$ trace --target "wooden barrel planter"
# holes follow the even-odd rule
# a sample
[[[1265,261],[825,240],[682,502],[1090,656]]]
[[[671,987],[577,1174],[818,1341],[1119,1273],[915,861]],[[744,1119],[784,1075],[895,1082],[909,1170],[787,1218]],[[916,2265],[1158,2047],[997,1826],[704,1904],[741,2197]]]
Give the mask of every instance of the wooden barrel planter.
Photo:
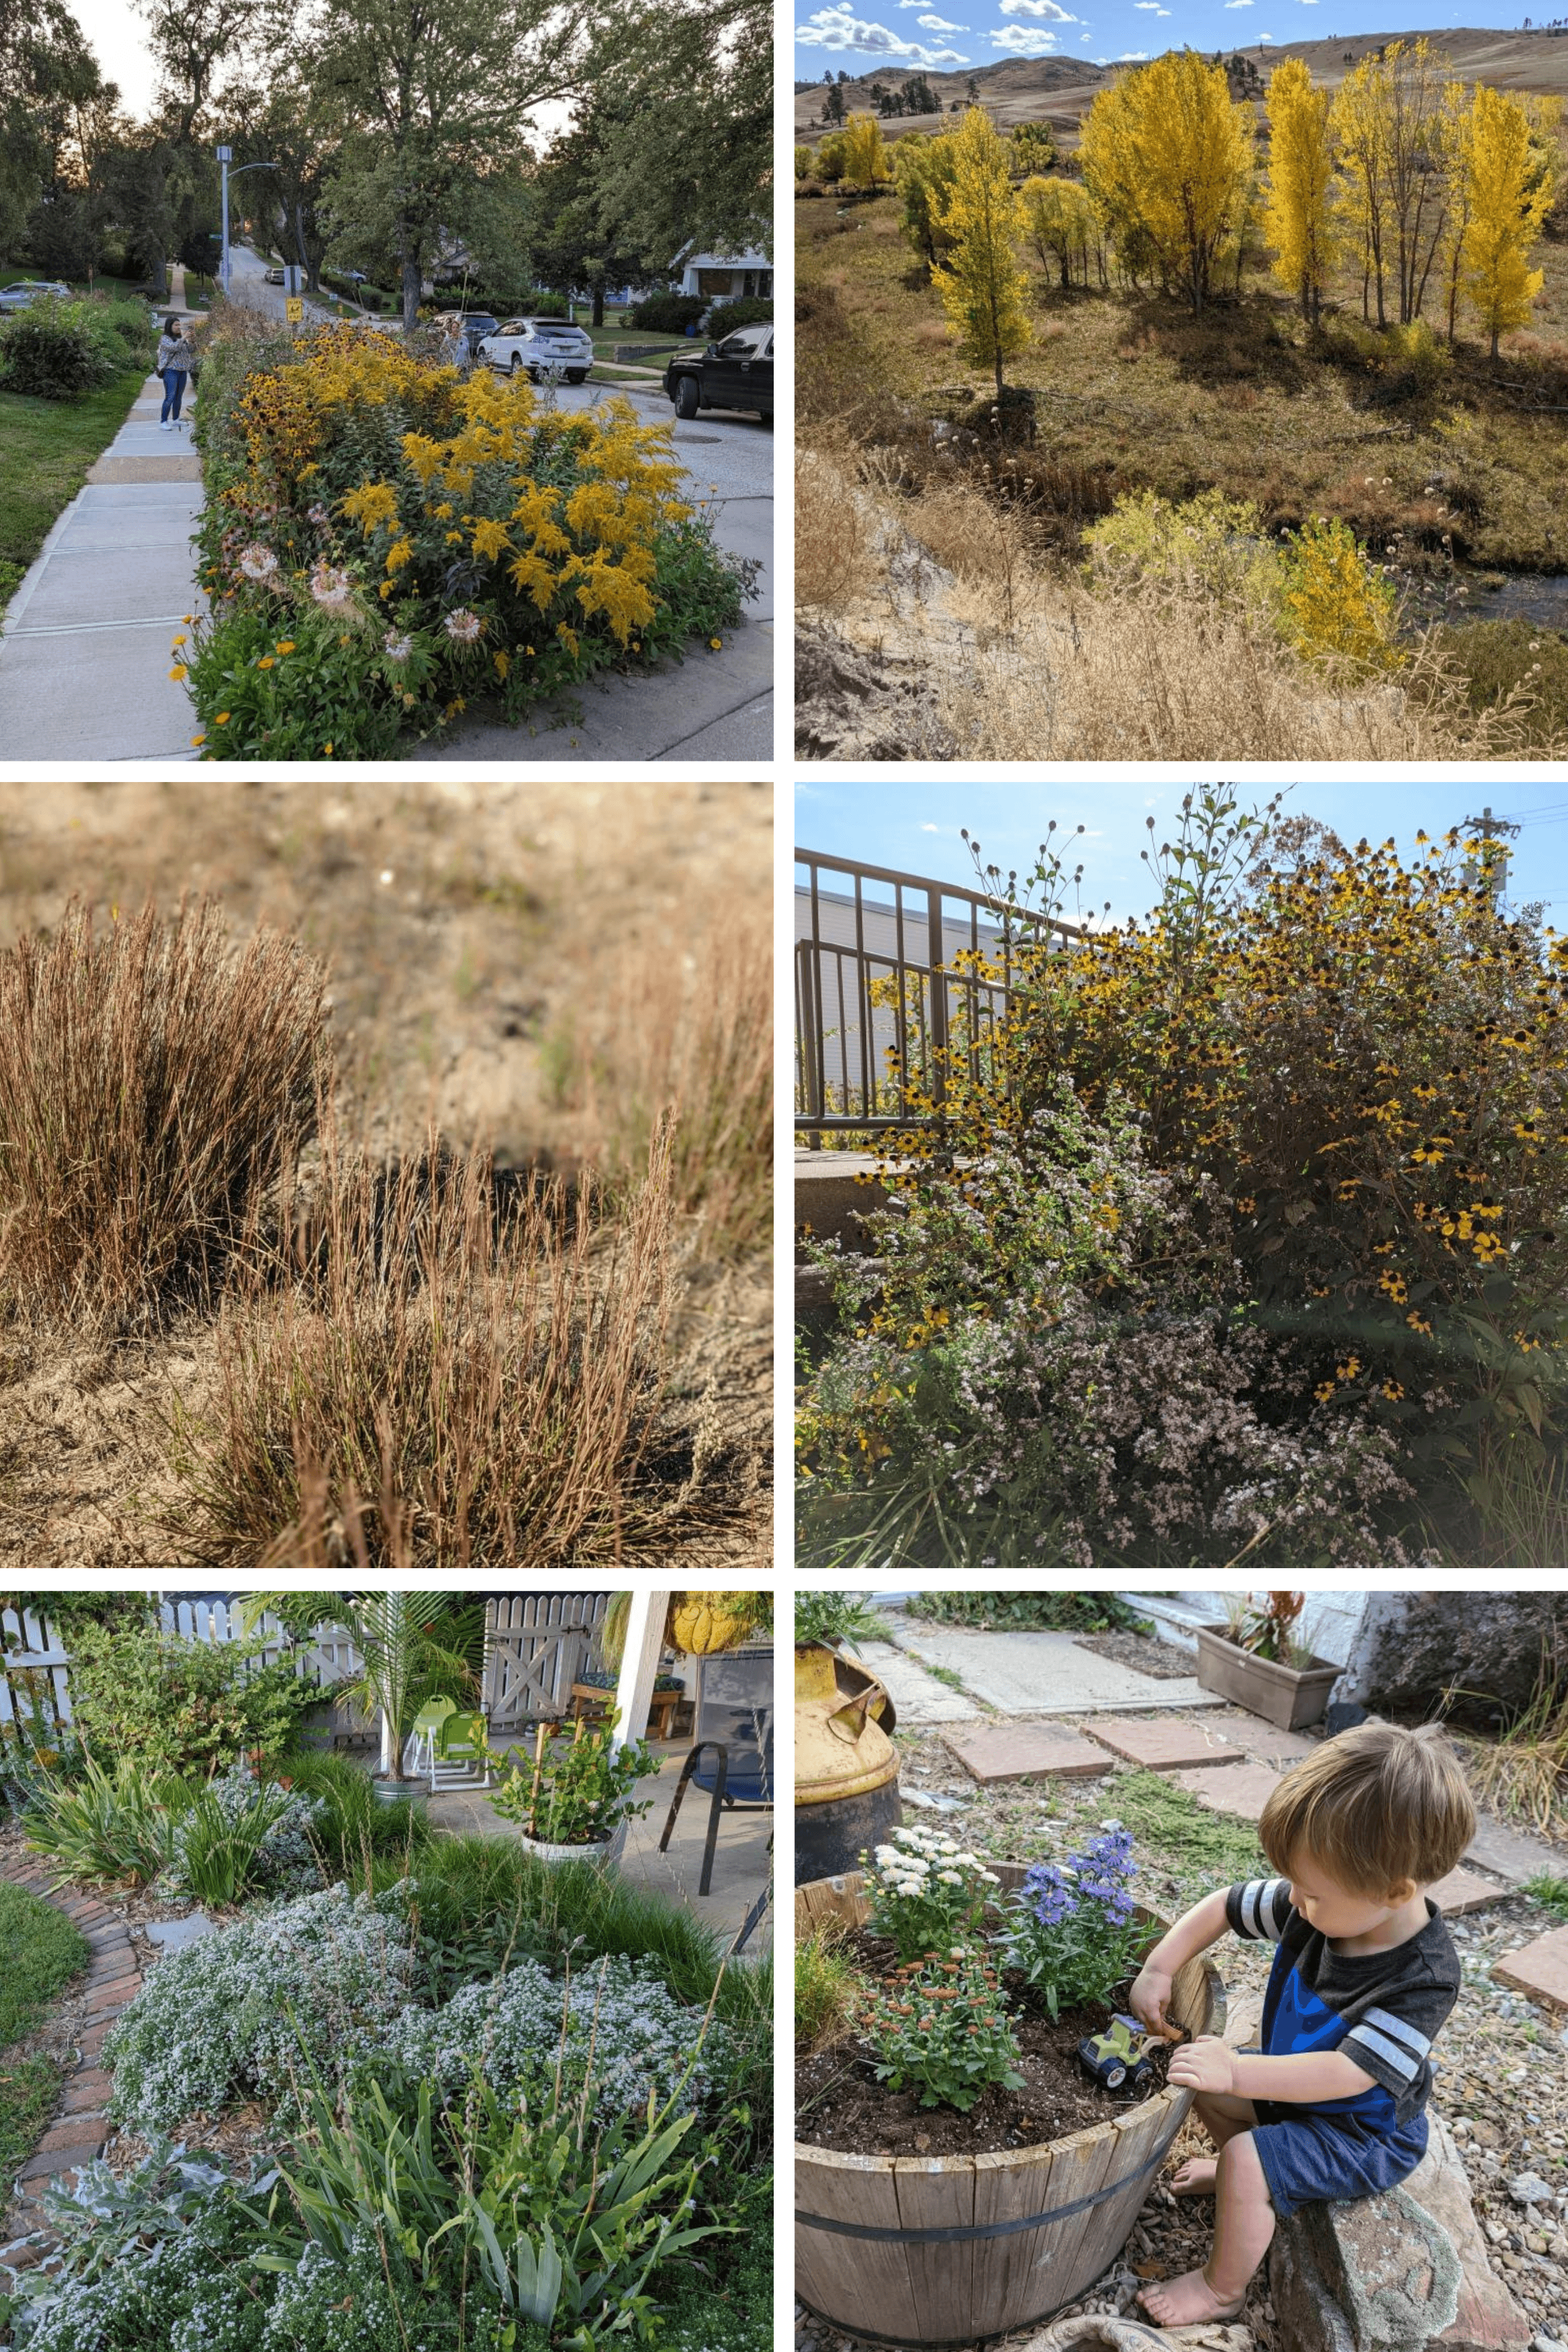
[[[796,2142],[796,2287],[800,2300],[836,2326],[867,2342],[905,2346],[967,2346],[1043,2321],[1085,2292],[1118,2254],[1191,2104],[1191,2092],[1168,2087],[1099,2124],[1052,2142],[982,2157],[893,2158],[840,2153]],[[1197,2034],[1224,2032],[1225,1989],[1211,1961],[1190,1961],[1176,1978],[1169,2014]],[[803,1937],[831,1918],[858,1927],[869,1913],[858,1872],[805,1885],[797,1891],[796,1933]],[[1015,1888],[1026,1875],[1023,1864],[996,1864],[1003,1885]],[[1154,1932],[1169,1923],[1139,1906]]]

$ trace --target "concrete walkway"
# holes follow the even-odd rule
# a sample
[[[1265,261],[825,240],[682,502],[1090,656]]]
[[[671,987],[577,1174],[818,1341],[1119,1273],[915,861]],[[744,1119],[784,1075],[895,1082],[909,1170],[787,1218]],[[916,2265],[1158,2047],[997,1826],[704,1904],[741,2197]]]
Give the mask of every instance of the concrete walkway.
[[[57,520],[0,623],[0,739],[7,760],[191,761],[197,725],[185,687],[170,679],[170,644],[184,615],[197,610],[195,563],[190,540],[203,500],[199,461],[189,439],[189,401],[181,431],[161,432],[162,383],[150,375],[118,435],[89,471],[86,486]]]
[[[1000,1634],[952,1626],[905,1622],[901,1612],[888,1612],[896,1643],[862,1644],[859,1653],[893,1696],[901,1721],[912,1725],[973,1720],[984,1708],[1005,1717],[1072,1715],[1146,1707],[1217,1707],[1225,1704],[1218,1695],[1200,1689],[1195,1678],[1160,1680],[1082,1647],[1071,1633],[1011,1631]]]

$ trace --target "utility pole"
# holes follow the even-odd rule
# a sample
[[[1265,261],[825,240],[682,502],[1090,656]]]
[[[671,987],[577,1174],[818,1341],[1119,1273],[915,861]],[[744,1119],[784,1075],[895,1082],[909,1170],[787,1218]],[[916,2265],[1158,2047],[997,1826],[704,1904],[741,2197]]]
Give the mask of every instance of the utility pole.
[[[1518,823],[1495,817],[1489,803],[1479,818],[1468,817],[1462,821],[1467,828],[1480,836],[1483,844],[1479,868],[1472,861],[1465,870],[1471,882],[1484,882],[1489,890],[1494,909],[1500,903],[1507,879],[1511,851],[1504,845],[1503,835],[1517,837],[1521,828]]]

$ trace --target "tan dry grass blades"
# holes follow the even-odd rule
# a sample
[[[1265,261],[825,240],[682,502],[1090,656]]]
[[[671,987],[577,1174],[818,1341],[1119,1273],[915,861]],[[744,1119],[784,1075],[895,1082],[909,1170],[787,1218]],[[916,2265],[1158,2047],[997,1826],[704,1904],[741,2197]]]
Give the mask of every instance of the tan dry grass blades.
[[[659,1407],[671,1235],[669,1136],[654,1132],[643,1181],[601,1225],[591,1182],[570,1200],[558,1181],[499,1201],[486,1160],[448,1158],[437,1146],[389,1170],[342,1146],[328,1121],[319,1181],[286,1205],[277,1253],[236,1268],[219,1314],[216,1399],[200,1418],[177,1414],[173,1439],[194,1508],[178,1530],[200,1558],[232,1565],[405,1567],[546,1566],[607,1559],[650,1537],[679,1496],[654,1503],[640,1474]]]
[[[772,1225],[773,1011],[770,921],[765,910],[731,910],[720,905],[705,931],[629,943],[603,970],[594,1013],[579,1013],[551,1044],[559,1100],[583,1114],[587,1155],[619,1185],[644,1167],[654,1131],[667,1119],[672,1125],[672,1194],[675,1209],[700,1218],[698,1246],[703,1253],[727,1255],[768,1244]]]
[[[234,950],[217,905],[200,898],[164,921],[150,900],[139,914],[96,926],[89,907],[74,898],[53,933],[31,933],[0,959],[0,1290],[23,1310],[84,1320],[150,1318],[178,1296],[208,1297],[225,1257],[313,1125],[318,1097],[329,1083],[323,970],[295,944],[264,929]]]
[[[837,614],[870,592],[880,571],[875,521],[856,485],[854,456],[841,465],[824,451],[802,447],[798,451],[795,489],[795,586],[797,604],[803,611]]]

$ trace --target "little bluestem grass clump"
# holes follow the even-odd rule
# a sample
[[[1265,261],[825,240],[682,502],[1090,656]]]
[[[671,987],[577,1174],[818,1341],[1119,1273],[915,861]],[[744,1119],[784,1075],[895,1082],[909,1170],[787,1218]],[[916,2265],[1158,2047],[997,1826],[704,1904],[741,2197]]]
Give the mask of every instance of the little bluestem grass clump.
[[[871,1861],[862,1853],[871,1931],[893,1940],[902,1962],[911,1962],[933,1949],[944,1948],[977,1934],[988,1897],[985,1890],[1001,1884],[996,1874],[944,1833],[903,1825],[893,1832],[891,1841],[877,1847]]]

